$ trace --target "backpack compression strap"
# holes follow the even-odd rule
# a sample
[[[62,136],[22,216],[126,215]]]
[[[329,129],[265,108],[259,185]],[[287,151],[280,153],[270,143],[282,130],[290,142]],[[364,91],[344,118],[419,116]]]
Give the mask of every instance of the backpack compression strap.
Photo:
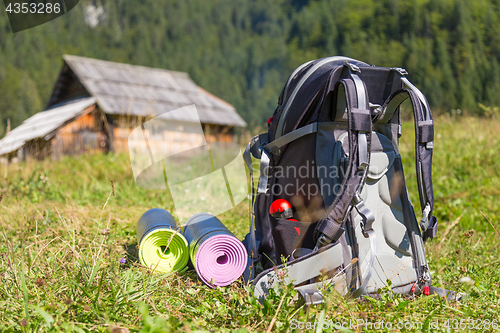
[[[251,216],[250,221],[251,219],[250,231],[249,233],[243,242],[244,243],[248,253],[248,260],[246,269],[244,273],[244,280],[247,281],[253,280],[255,262],[259,260],[258,247],[255,232],[255,217],[254,212],[255,196],[255,190],[253,174],[253,169],[252,156],[257,159],[261,160],[260,166],[261,170],[261,174],[259,178],[258,189],[264,186],[267,186],[267,177],[268,159],[266,159],[267,155],[263,156],[262,147],[268,140],[268,134],[264,133],[253,137],[244,152],[243,155],[244,160],[249,170],[251,185],[251,197],[249,211]],[[265,179],[266,185],[263,184]],[[264,156],[264,162],[262,160]]]
[[[433,214],[434,198],[432,180],[432,161],[434,132],[434,128],[431,111],[425,96],[405,77],[406,71],[402,69],[393,69],[401,75],[402,82],[407,85],[410,89],[402,89],[395,92],[387,99],[382,107],[382,112],[380,116],[376,121],[381,122],[389,122],[394,115],[397,109],[405,100],[409,98],[413,109],[415,128],[415,146],[416,170],[420,202],[423,216],[420,225],[423,232],[423,236],[424,240],[431,239],[435,237],[437,230],[437,219]]]

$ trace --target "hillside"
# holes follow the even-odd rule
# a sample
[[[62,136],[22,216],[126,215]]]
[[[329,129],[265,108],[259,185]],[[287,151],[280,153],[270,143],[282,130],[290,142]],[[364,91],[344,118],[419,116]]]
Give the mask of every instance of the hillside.
[[[296,66],[310,59],[340,54],[378,65],[405,67],[410,73],[410,77],[426,94],[435,110],[445,112],[460,109],[471,114],[480,114],[479,102],[487,106],[500,105],[500,95],[496,93],[500,87],[500,4],[495,0],[472,1],[460,0],[379,1],[367,0],[319,0],[313,1],[285,0],[188,0],[155,1],[95,0],[96,7],[88,7],[95,1],[81,0],[78,6],[66,15],[47,24],[15,34],[11,33],[6,13],[0,14],[0,133],[2,137],[9,117],[14,128],[30,115],[44,108],[62,63],[61,55],[65,53],[188,72],[199,85],[233,104],[250,124],[261,124],[274,110],[278,95],[287,77]]]

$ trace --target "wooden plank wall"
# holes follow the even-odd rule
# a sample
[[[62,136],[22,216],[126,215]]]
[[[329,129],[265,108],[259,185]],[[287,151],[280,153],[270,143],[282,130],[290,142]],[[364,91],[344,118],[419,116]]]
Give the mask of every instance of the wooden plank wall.
[[[59,129],[51,140],[47,141],[41,138],[30,141],[25,145],[25,158],[42,159],[49,156],[58,160],[62,155],[74,155],[86,153],[105,152],[110,151],[108,134],[104,123],[103,123],[101,110],[97,109],[67,124]],[[202,146],[203,138],[198,132],[200,126],[187,123],[182,126],[181,132],[179,129],[162,131],[157,133],[152,133],[145,131],[149,145],[153,153],[165,156],[176,154],[189,149],[194,146]],[[112,150],[117,153],[128,153],[129,136],[132,130],[144,122],[144,118],[127,116],[114,122],[110,129],[112,133]],[[234,133],[233,128],[229,126],[202,124],[206,142],[234,142]],[[140,147],[143,142],[132,142],[134,146]]]
[[[61,157],[63,155],[73,155],[85,153],[108,152],[108,138],[103,126],[100,112],[99,110],[95,110],[71,122],[60,129],[59,130],[51,141],[51,156],[56,159]]]
[[[208,124],[204,124],[202,125],[207,142],[235,142],[234,133],[234,128],[231,126],[218,125]]]
[[[139,126],[145,121],[145,117],[140,116],[120,115],[108,115],[108,120],[111,125],[110,128],[112,136],[112,147],[113,151],[117,153],[128,152],[128,140],[129,136],[133,129]]]
[[[32,159],[41,160],[50,155],[51,151],[51,147],[50,142],[48,142],[42,138],[38,138],[33,140],[29,141],[25,144],[23,153],[26,159]]]
[[[197,125],[193,125],[192,129],[188,123],[183,125],[182,132],[178,130],[165,130],[160,133],[151,133],[146,130],[145,133],[148,138],[149,144],[153,152],[161,152],[162,154],[171,155],[181,152],[193,146],[193,142],[198,142],[202,145],[202,137],[198,134]],[[125,118],[114,122],[112,131],[113,135],[113,150],[118,153],[123,152],[128,152],[128,139],[131,132],[137,127],[141,125],[139,119],[134,120],[129,115]],[[208,143],[213,142],[234,142],[234,131],[233,127],[228,126],[201,124],[205,135],[205,139]],[[139,147],[143,144],[140,142],[133,142],[134,147]]]

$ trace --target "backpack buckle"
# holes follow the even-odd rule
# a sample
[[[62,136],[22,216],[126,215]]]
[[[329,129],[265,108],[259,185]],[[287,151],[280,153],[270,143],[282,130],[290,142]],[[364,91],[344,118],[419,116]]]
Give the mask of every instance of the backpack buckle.
[[[364,171],[370,166],[369,163],[368,164],[365,160],[364,162],[362,162],[359,166],[358,170],[360,171]]]
[[[371,115],[376,118],[382,114],[382,106],[378,104],[375,104],[370,102],[369,104],[370,112]]]
[[[420,227],[423,234],[428,228],[430,223],[431,213],[431,208],[430,203],[427,203],[422,213],[422,218],[420,223]]]
[[[361,71],[359,67],[351,63],[347,62],[346,63],[345,65],[349,68],[351,72],[360,73]]]
[[[361,225],[363,232],[364,233],[369,230],[373,230],[373,229],[372,225],[375,220],[375,217],[373,213],[365,204],[358,191],[355,195],[353,198],[352,203],[360,216],[362,217],[362,221]]]
[[[306,306],[315,305],[321,304],[324,303],[324,298],[321,292],[316,290],[304,290],[298,289],[299,292],[301,296],[304,300]]]
[[[331,243],[332,241],[326,235],[322,233],[320,237],[318,238],[316,248],[320,248]]]
[[[431,282],[431,277],[428,266],[426,265],[422,266],[421,267],[422,271],[422,275],[420,278],[420,283],[424,285],[429,285],[430,280]]]
[[[404,76],[408,74],[409,73],[405,70],[407,69],[396,67],[391,68],[389,69],[398,73],[402,76]]]

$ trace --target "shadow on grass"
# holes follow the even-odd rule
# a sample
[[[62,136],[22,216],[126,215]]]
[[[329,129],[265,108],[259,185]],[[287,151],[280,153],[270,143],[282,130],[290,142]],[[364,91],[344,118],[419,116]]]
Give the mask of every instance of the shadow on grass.
[[[136,243],[132,243],[134,244],[124,244],[123,247],[127,254],[128,260],[130,262],[139,263],[138,252],[138,244]]]

